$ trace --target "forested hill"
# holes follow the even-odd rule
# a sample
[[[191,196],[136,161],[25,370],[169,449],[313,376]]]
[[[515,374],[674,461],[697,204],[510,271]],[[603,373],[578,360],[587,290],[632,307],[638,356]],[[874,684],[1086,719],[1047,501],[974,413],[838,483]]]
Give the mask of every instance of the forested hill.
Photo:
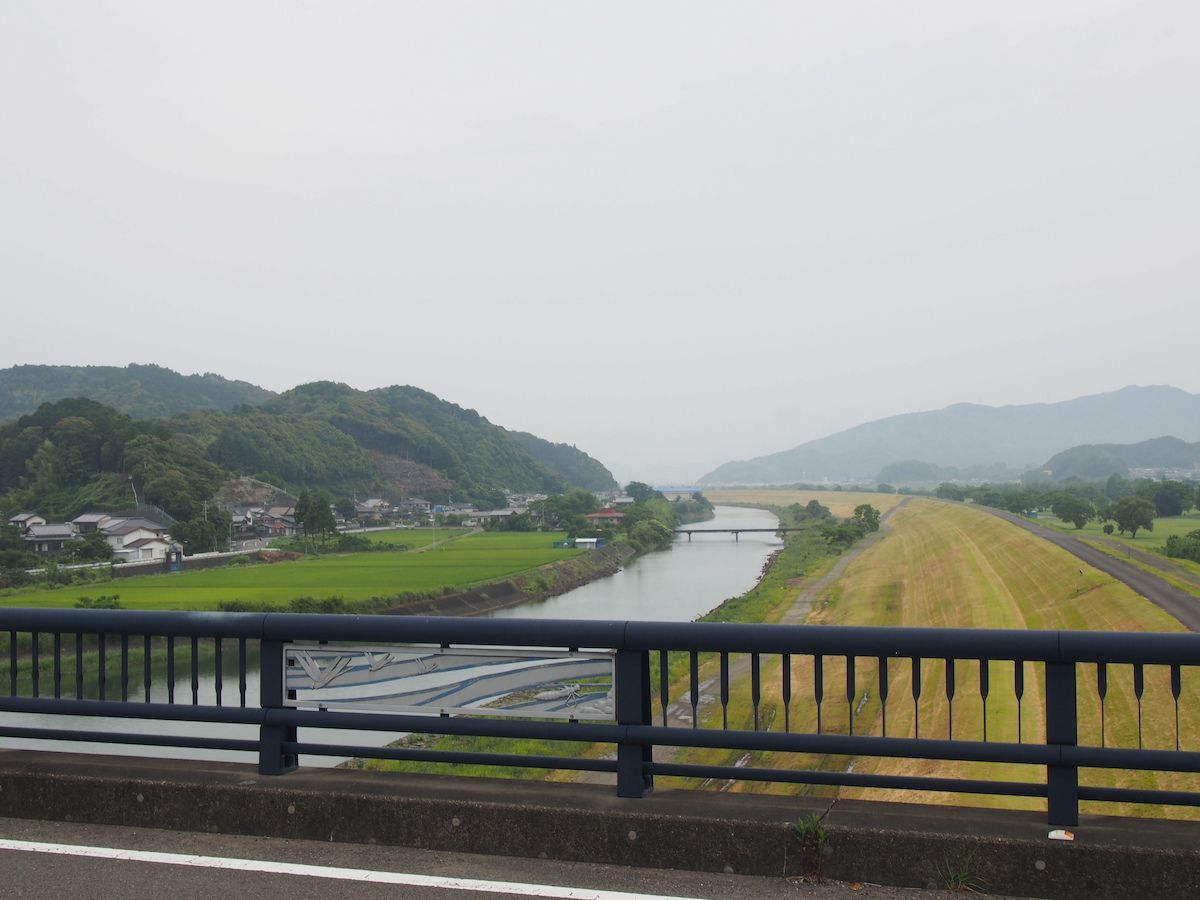
[[[571,486],[597,492],[613,491],[619,487],[610,471],[600,462],[572,445],[550,442],[529,433],[509,431],[509,435],[537,461],[566,479]]]
[[[781,452],[745,461],[726,463],[700,479],[702,484],[759,483],[788,483],[801,481],[874,479],[883,467],[899,461],[921,461],[940,466],[966,467],[999,463],[1024,470],[1064,449],[1086,443],[1132,443],[1171,433],[1186,441],[1200,441],[1200,396],[1168,386],[1132,387],[1057,403],[993,407],[963,403],[935,411],[906,414],[873,421]]]
[[[130,416],[143,419],[164,417],[196,409],[230,410],[242,404],[258,404],[274,396],[272,392],[243,381],[233,381],[214,374],[184,375],[161,366],[132,364],[124,367],[91,366],[22,365],[0,370],[0,423],[34,412],[44,403],[75,397],[89,398]]]
[[[1131,444],[1093,444],[1076,446],[1057,454],[1045,463],[1041,470],[1047,477],[1058,480],[1074,477],[1084,480],[1104,479],[1115,473],[1125,477],[1131,468],[1200,469],[1200,443],[1188,443],[1178,438],[1166,436]]]
[[[230,476],[251,476],[295,493],[305,488],[328,491],[334,498],[382,496],[397,500],[409,496],[501,507],[506,491],[559,493],[576,484],[574,469],[562,475],[536,460],[510,433],[476,413],[412,387],[394,387],[365,392],[323,381],[295,388],[258,407],[242,406],[232,412],[199,410],[164,419],[138,420],[89,399],[77,398],[59,400],[0,428],[0,508],[9,514],[26,509],[61,520],[92,509],[127,507],[136,489],[139,500],[160,506],[178,519],[191,519]],[[608,470],[576,450],[568,460],[579,471]]]

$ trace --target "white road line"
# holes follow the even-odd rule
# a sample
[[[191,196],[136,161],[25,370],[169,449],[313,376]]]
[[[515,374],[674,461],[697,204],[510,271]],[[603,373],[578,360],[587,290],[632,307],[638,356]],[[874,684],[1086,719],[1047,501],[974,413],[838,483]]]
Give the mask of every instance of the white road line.
[[[573,900],[691,900],[684,898],[580,888],[456,878],[244,859],[206,856],[0,839],[0,850],[7,850],[106,859],[321,878],[382,884],[390,884]]]

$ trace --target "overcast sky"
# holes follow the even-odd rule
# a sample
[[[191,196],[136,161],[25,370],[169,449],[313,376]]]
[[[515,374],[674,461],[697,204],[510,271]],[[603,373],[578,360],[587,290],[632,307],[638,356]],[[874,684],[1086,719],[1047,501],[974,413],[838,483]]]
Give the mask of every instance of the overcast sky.
[[[187,373],[211,371],[278,390],[321,378],[363,387],[416,384],[506,426],[585,448],[625,480],[688,481],[727,460],[773,452],[879,416],[967,401],[994,404],[1053,401],[1138,383],[1200,388],[1200,4],[1192,2],[820,3],[595,2],[54,2],[0,1],[0,365],[159,363]]]

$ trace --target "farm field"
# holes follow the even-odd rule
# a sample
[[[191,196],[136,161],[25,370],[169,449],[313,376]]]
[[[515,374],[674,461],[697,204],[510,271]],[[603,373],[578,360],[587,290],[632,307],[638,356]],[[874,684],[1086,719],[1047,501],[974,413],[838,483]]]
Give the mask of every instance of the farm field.
[[[890,518],[891,532],[850,564],[842,578],[822,592],[808,621],[813,624],[1151,631],[1183,631],[1178,622],[1112,578],[1081,564],[1071,555],[985,512],[915,499]],[[988,740],[1010,742],[1027,741],[1044,738],[1042,671],[1031,663],[1025,666],[1026,688],[1020,705],[1015,697],[1012,661],[988,663],[990,687],[986,709]],[[858,758],[853,763],[856,772],[1041,781],[1045,772],[1035,767]],[[1109,746],[1138,747],[1138,709],[1130,666],[1109,666],[1104,738]],[[1147,748],[1175,747],[1175,709],[1166,669],[1147,666],[1142,704],[1143,739]],[[979,688],[979,663],[957,662],[953,736],[981,740],[985,715]],[[943,662],[927,659],[921,669],[920,735],[946,737],[950,724]],[[892,659],[888,678],[887,735],[914,736],[914,712],[909,661]],[[855,734],[882,733],[876,660],[859,659],[856,666]],[[841,789],[840,797],[1039,808],[1043,801],[896,791]],[[845,661],[832,656],[825,663],[824,729],[846,733],[849,707],[839,686],[845,684]],[[1080,744],[1100,745],[1100,707],[1094,666],[1079,666]],[[1085,784],[1197,789],[1196,776],[1092,771],[1081,773]],[[792,728],[816,730],[811,659],[793,659]],[[778,729],[782,716],[779,662],[763,663],[764,718]],[[845,766],[845,758],[807,759],[788,754],[757,754],[756,764],[771,767]],[[1185,715],[1180,720],[1180,746],[1200,750],[1200,721]],[[1179,710],[1194,709],[1200,697],[1195,671],[1185,671]],[[1085,803],[1085,811],[1163,815],[1165,809]],[[749,704],[741,704],[729,727],[749,727]],[[758,784],[738,783],[733,790],[763,790]],[[689,761],[719,761],[699,755]],[[1170,815],[1192,815],[1173,807]]]
[[[550,545],[564,535],[549,533],[473,533],[442,543],[440,529],[438,546],[405,551],[334,554],[272,564],[232,565],[214,569],[120,579],[89,584],[76,584],[53,590],[29,590],[0,595],[0,606],[72,607],[79,597],[118,593],[122,608],[213,610],[224,600],[287,605],[293,598],[338,596],[350,601],[407,592],[438,592],[447,587],[456,589],[507,577],[582,552],[574,549],[555,549]],[[417,531],[378,532],[368,536],[388,541],[393,533],[399,543],[417,543]]]
[[[761,506],[787,506],[795,503],[806,504],[811,500],[816,499],[836,516],[846,518],[851,516],[856,506],[866,503],[885,513],[903,500],[905,495],[870,492],[832,491],[809,491],[782,489],[760,488],[756,489],[729,489],[705,490],[703,495],[715,504],[727,504]]]

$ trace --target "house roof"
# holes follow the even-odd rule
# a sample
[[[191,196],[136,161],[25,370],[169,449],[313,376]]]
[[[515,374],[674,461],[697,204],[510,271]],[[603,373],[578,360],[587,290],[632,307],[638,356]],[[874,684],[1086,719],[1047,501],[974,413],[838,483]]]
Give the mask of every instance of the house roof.
[[[625,514],[612,509],[604,509],[595,513],[589,514],[584,517],[590,519],[623,519]]]
[[[71,520],[72,523],[83,524],[98,523],[111,517],[106,513],[84,513]]]
[[[60,523],[33,525],[29,527],[25,536],[27,540],[62,540],[73,539],[77,536],[74,531],[69,525]]]
[[[117,519],[100,529],[106,535],[118,536],[128,534],[140,529],[161,533],[166,532],[166,527],[158,523],[144,518],[130,518],[126,519]]]
[[[35,518],[43,518],[34,513],[26,512],[24,513],[20,513],[11,517],[8,521],[12,524],[21,524]]]

